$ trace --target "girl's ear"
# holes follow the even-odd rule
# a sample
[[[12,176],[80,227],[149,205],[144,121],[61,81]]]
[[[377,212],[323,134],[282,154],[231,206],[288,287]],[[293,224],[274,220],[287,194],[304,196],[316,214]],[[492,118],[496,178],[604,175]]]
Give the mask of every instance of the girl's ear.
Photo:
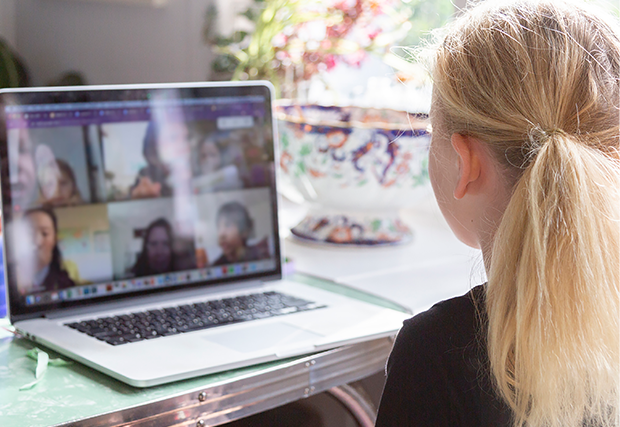
[[[454,192],[455,199],[462,199],[466,194],[472,190],[472,185],[477,182],[481,175],[482,162],[486,159],[482,159],[481,144],[477,139],[470,136],[455,133],[451,135],[451,143],[458,156],[459,175]]]

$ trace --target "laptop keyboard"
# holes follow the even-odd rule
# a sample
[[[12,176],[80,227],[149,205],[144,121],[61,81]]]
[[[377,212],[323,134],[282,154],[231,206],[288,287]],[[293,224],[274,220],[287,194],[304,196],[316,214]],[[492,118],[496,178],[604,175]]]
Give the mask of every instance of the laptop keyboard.
[[[69,327],[112,345],[117,345],[205,329],[225,325],[322,308],[326,306],[309,301],[277,292],[272,291],[218,300],[202,302],[110,317],[105,317],[64,324]]]

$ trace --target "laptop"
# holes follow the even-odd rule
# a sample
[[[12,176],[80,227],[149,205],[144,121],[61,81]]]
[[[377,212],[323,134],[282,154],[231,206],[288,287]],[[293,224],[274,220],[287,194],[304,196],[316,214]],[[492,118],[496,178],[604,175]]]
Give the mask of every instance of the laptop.
[[[279,237],[276,182],[277,138],[272,108],[273,88],[268,82],[250,82],[8,89],[0,91],[0,151],[7,295],[11,322],[20,334],[132,386],[145,387],[313,352],[395,334],[408,315],[282,278],[283,267]]]

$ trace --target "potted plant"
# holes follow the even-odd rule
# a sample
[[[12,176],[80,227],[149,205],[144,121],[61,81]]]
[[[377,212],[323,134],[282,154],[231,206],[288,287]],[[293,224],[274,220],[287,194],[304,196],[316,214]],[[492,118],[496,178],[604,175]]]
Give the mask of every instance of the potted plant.
[[[216,14],[214,9],[208,10],[205,28],[205,40],[212,45],[218,55],[213,63],[214,70],[219,73],[229,72],[233,80],[264,79],[272,81],[279,97],[294,98],[301,82],[305,82],[319,73],[332,70],[339,61],[349,65],[359,66],[369,52],[384,55],[395,40],[402,38],[411,25],[407,23],[407,15],[393,7],[390,1],[358,0],[329,2],[314,0],[256,0],[242,15],[253,27],[252,31],[238,30],[228,37],[214,36],[213,30]]]

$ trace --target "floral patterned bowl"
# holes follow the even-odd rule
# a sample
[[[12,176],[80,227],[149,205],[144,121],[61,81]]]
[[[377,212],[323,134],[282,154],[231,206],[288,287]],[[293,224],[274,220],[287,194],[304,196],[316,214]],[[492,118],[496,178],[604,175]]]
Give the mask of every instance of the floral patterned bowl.
[[[280,139],[280,170],[284,189],[293,187],[312,207],[305,219],[291,230],[299,238],[317,242],[364,246],[403,243],[411,240],[412,233],[398,217],[398,209],[412,206],[429,191],[428,166],[428,151],[430,140],[428,116],[385,109],[285,104],[275,107]]]

